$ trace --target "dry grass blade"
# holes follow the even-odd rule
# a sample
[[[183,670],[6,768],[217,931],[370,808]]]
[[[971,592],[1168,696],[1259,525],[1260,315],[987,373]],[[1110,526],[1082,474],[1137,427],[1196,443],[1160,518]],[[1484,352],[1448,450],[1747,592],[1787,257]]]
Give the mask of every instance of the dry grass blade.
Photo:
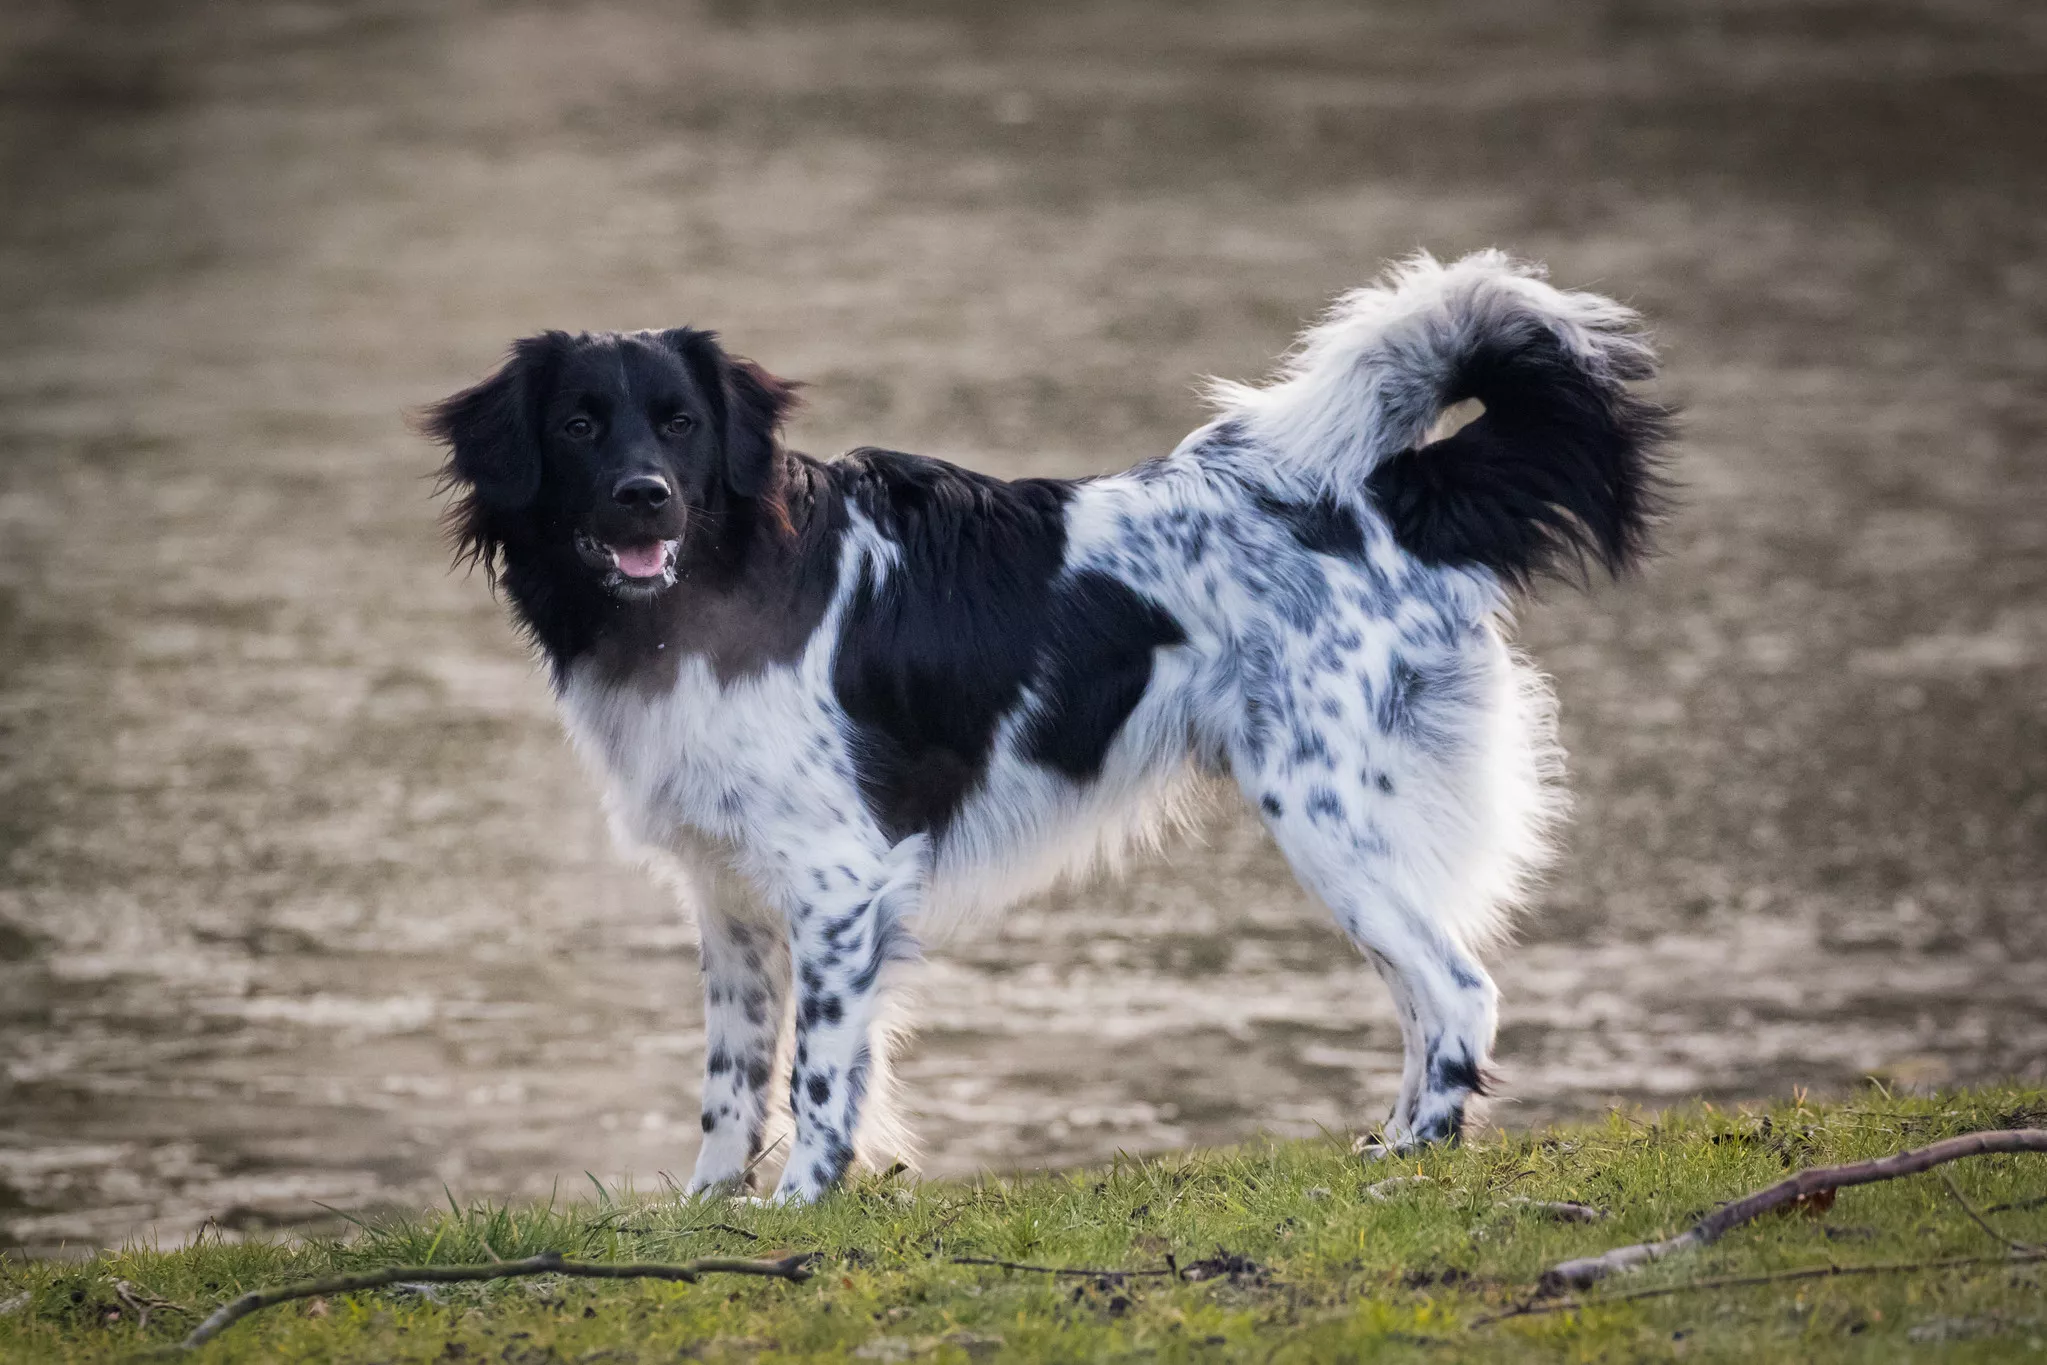
[[[951,1257],[951,1264],[985,1266],[1023,1272],[1068,1276],[1115,1279],[1135,1277],[1162,1277],[1175,1275],[1173,1269],[1101,1269],[1047,1266],[978,1257]]]

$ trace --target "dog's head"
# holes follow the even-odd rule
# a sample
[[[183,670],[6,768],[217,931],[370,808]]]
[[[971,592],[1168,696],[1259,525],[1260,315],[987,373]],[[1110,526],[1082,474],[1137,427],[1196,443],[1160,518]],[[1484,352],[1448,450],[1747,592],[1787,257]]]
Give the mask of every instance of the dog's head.
[[[428,409],[425,430],[451,449],[443,477],[465,494],[451,511],[451,526],[462,552],[494,568],[498,555],[529,551],[576,562],[615,596],[648,597],[671,587],[693,537],[710,535],[738,504],[774,502],[778,425],[793,402],[792,387],[751,363],[726,355],[711,332],[685,328],[656,332],[573,335],[554,331],[519,341],[498,373]]]

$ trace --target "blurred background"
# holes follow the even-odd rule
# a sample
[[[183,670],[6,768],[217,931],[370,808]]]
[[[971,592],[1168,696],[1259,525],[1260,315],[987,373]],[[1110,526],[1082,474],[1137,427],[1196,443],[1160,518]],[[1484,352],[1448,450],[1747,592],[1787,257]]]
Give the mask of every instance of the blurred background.
[[[1198,375],[1257,376],[1323,301],[1409,250],[1505,246],[1646,311],[1668,356],[1663,395],[1686,405],[1685,508],[1645,579],[1530,604],[1520,639],[1556,677],[1579,802],[1568,855],[1500,974],[1504,1126],[1678,1100],[2047,1075],[2047,9],[2026,0],[1675,0],[1172,4],[782,3],[7,3],[0,44],[0,1248],[37,1250],[309,1224],[327,1213],[563,1189],[690,1168],[702,1051],[691,927],[606,845],[593,790],[558,736],[546,687],[480,578],[450,572],[430,488],[436,458],[403,415],[488,371],[512,336],[547,327],[717,326],[737,349],[810,384],[791,442],[819,455],[873,441],[1013,475],[1105,472],[1166,449],[1199,420]],[[1232,811],[1123,883],[1061,892],[934,953],[907,1077],[934,1174],[1051,1164],[1378,1120],[1396,1090],[1400,1040],[1382,991],[1247,820]]]

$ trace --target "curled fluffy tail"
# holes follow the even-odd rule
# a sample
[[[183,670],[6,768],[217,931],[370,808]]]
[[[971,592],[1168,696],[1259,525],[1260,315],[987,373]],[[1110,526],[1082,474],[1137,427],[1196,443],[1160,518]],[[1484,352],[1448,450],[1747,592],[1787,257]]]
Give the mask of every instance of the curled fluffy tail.
[[[1273,460],[1280,478],[1311,493],[1347,501],[1368,492],[1405,549],[1428,563],[1484,566],[1514,585],[1595,562],[1617,573],[1640,559],[1663,500],[1660,448],[1670,435],[1669,411],[1632,395],[1627,385],[1653,376],[1656,360],[1630,309],[1595,294],[1558,290],[1542,280],[1540,268],[1486,250],[1445,265],[1422,253],[1393,268],[1378,283],[1342,296],[1322,321],[1306,331],[1271,383],[1261,387],[1218,382],[1211,392],[1222,413]],[[1443,440],[1425,440],[1443,410],[1468,398],[1483,404],[1484,414]]]

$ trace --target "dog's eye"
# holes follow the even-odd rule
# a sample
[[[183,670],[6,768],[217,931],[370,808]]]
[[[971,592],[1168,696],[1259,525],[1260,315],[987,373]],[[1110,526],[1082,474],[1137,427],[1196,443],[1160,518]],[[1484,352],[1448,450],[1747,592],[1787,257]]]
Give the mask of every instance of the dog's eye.
[[[595,433],[595,423],[586,416],[577,415],[567,420],[562,427],[563,433],[573,439],[586,439]]]
[[[686,414],[674,414],[663,425],[663,431],[670,435],[679,436],[687,432],[693,424],[693,419]]]

